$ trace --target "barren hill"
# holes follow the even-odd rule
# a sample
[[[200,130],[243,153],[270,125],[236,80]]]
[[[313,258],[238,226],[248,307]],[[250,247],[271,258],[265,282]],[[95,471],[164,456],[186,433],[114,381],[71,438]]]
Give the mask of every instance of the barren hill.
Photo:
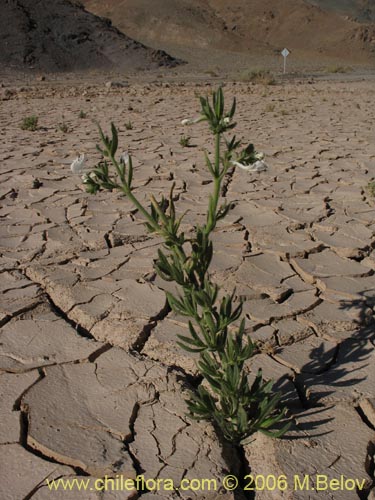
[[[375,22],[375,0],[308,0],[311,4],[319,6],[323,9],[335,12],[339,14],[347,15],[361,22]]]
[[[113,67],[120,69],[148,68],[163,65],[173,66],[179,62],[163,52],[151,49],[121,33],[117,28],[112,27],[109,20],[102,19],[86,11],[79,3],[67,0],[0,0],[1,9],[0,24],[0,66],[7,68],[22,68],[29,67],[48,71],[71,70],[82,70],[90,68]]]
[[[83,0],[88,10],[110,18],[116,26],[145,43],[152,45],[159,45],[170,51],[180,47],[206,48],[239,52],[274,53],[286,46],[296,54],[305,57],[310,54],[337,57],[345,59],[367,62],[375,60],[375,25],[361,23],[345,15],[345,9],[335,10],[335,3],[340,4],[339,0],[328,0],[329,10],[322,10],[323,0],[222,0]],[[358,0],[360,6],[367,2],[371,5],[375,0]],[[353,8],[355,0],[347,0],[347,7]]]

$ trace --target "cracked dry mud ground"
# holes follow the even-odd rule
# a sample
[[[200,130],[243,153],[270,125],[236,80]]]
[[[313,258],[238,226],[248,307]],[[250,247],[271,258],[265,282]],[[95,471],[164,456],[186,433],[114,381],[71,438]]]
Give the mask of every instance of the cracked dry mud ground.
[[[374,201],[364,188],[375,176],[374,106],[375,90],[369,82],[290,84],[267,87],[226,84],[226,95],[238,97],[238,133],[266,152],[269,170],[259,175],[233,170],[226,180],[224,194],[235,206],[216,232],[213,272],[218,283],[246,299],[245,308],[249,333],[258,346],[258,354],[246,365],[250,379],[261,366],[266,378],[274,379],[295,423],[282,441],[259,435],[239,454],[218,440],[210,425],[193,423],[185,417],[188,385],[198,383],[194,357],[176,347],[176,334],[187,329],[185,320],[170,313],[163,293],[167,286],[153,272],[153,259],[160,241],[147,236],[137,211],[117,192],[88,196],[68,167],[78,151],[87,153],[91,166],[96,160],[97,131],[92,118],[106,125],[112,120],[119,126],[121,146],[134,154],[136,192],[141,199],[167,192],[175,181],[176,206],[181,213],[187,211],[184,223],[186,232],[203,217],[211,185],[202,161],[202,148],[211,146],[204,124],[185,130],[177,124],[199,107],[195,94],[205,93],[210,87],[195,85],[136,84],[119,90],[81,84],[67,88],[47,85],[4,92],[0,110],[2,140],[0,146],[1,249],[0,418],[0,497],[5,500],[60,498],[96,500],[137,498],[137,492],[49,492],[44,478],[97,477],[122,474],[130,478],[141,472],[149,478],[217,478],[219,483],[226,473],[287,475],[326,474],[329,478],[344,477],[365,479],[364,491],[258,491],[255,498],[318,499],[374,498],[375,401],[374,300],[375,294]],[[241,498],[240,494],[182,492],[140,493],[143,498]],[[40,127],[36,132],[20,131],[22,117],[37,113]],[[179,146],[180,134],[192,135],[191,149]],[[70,129],[65,135],[57,126],[64,121]],[[130,119],[134,128],[126,132],[124,124]],[[87,119],[78,119],[80,109],[87,113]]]

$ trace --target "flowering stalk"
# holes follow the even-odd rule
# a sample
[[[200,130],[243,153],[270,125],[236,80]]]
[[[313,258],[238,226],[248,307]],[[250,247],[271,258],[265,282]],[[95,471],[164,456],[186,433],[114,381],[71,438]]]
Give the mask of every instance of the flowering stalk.
[[[200,97],[201,109],[200,117],[194,120],[183,120],[184,125],[206,120],[215,138],[215,157],[213,163],[205,153],[206,165],[213,178],[214,189],[209,198],[207,217],[204,226],[196,225],[194,235],[188,239],[180,228],[182,217],[177,218],[173,197],[173,186],[168,199],[157,200],[151,195],[149,208],[145,208],[134,195],[132,187],[133,169],[131,156],[123,154],[117,162],[118,135],[115,125],[111,127],[112,137],[105,136],[99,126],[103,148],[97,147],[104,157],[92,173],[85,176],[84,181],[88,193],[96,193],[99,189],[121,190],[144,216],[147,230],[162,237],[164,241],[163,249],[159,249],[155,268],[161,279],[179,284],[180,292],[176,295],[166,291],[169,306],[177,314],[188,317],[189,336],[178,335],[178,345],[187,351],[199,354],[198,367],[204,381],[188,402],[189,412],[194,419],[211,421],[227,440],[233,443],[243,443],[254,431],[260,431],[275,437],[281,436],[288,428],[289,424],[278,430],[270,431],[286,414],[278,409],[280,394],[272,394],[272,382],[264,382],[261,369],[251,384],[244,369],[244,363],[252,357],[254,350],[251,340],[245,333],[245,318],[241,320],[235,334],[228,328],[240,319],[242,312],[242,303],[235,303],[234,292],[219,299],[219,288],[211,279],[208,271],[213,255],[212,232],[229,211],[231,205],[225,204],[219,207],[220,194],[223,180],[230,166],[250,167],[263,159],[252,144],[237,154],[240,143],[235,137],[225,143],[226,147],[222,155],[223,134],[237,126],[233,121],[236,108],[235,99],[229,111],[225,113],[223,92],[221,88],[213,94],[212,105],[207,98]],[[116,172],[110,174],[110,164]]]

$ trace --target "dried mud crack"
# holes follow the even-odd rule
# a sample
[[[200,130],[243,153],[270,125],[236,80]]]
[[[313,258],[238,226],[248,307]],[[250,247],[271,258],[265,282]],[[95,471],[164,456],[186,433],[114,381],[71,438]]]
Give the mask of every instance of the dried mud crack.
[[[143,199],[168,193],[174,182],[177,211],[186,214],[182,224],[186,233],[203,220],[207,199],[212,188],[198,156],[208,140],[200,124],[190,132],[196,148],[180,148],[175,109],[181,109],[181,116],[189,116],[195,103],[195,86],[134,85],[109,91],[99,86],[30,87],[2,102],[0,117],[4,123],[4,140],[0,147],[0,233],[1,237],[0,378],[0,489],[2,498],[47,498],[46,478],[95,477],[120,474],[131,477],[141,472],[151,478],[216,478],[220,485],[225,474],[284,475],[326,474],[331,480],[341,475],[367,480],[364,490],[323,496],[315,492],[256,492],[255,499],[332,500],[370,499],[374,489],[375,372],[373,315],[375,306],[374,201],[366,192],[366,184],[373,179],[375,148],[367,126],[375,120],[372,88],[367,82],[275,85],[262,97],[264,91],[256,86],[226,84],[227,91],[238,96],[240,132],[266,153],[269,170],[261,174],[232,170],[225,185],[224,200],[234,206],[214,234],[213,278],[225,289],[246,300],[247,330],[258,348],[246,367],[250,381],[261,367],[265,378],[274,380],[294,426],[281,441],[258,434],[242,451],[228,447],[211,426],[186,419],[186,393],[200,384],[195,358],[176,346],[176,335],[187,333],[187,322],[166,308],[165,293],[169,286],[154,275],[153,263],[160,240],[146,237],[141,217],[124,198],[113,192],[90,197],[81,190],[78,179],[70,174],[69,166],[78,143],[87,146],[87,154],[94,159],[95,127],[88,122],[77,125],[76,118],[81,109],[94,114],[102,122],[124,123],[117,99],[120,99],[135,127],[120,139],[133,148],[137,196]],[[267,103],[276,105],[293,91],[295,111],[291,115],[263,112]],[[43,127],[32,133],[17,128],[25,112],[37,109]],[[75,133],[62,136],[54,128],[61,113]],[[188,494],[163,492],[163,499],[188,498]],[[9,481],[22,463],[23,481]],[[189,492],[189,498],[216,498],[202,492]],[[107,500],[106,495],[94,493],[87,500]],[[153,500],[156,492],[142,491],[142,498]],[[331,117],[339,112],[341,129]],[[164,99],[154,106],[162,91]]]

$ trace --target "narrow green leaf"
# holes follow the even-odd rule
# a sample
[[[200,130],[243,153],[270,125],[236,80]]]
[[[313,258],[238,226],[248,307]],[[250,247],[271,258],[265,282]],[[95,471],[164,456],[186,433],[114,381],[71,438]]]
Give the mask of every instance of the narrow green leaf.
[[[128,172],[128,181],[127,179],[128,188],[131,189],[131,186],[133,178],[133,169],[132,158],[129,154]]]
[[[235,113],[236,109],[236,98],[234,97],[231,109],[229,113],[229,117],[232,119]]]
[[[117,130],[113,122],[112,121],[111,126],[112,140],[109,142],[111,142],[110,147],[110,151],[113,157],[115,157],[117,151],[118,145],[118,135]]]

